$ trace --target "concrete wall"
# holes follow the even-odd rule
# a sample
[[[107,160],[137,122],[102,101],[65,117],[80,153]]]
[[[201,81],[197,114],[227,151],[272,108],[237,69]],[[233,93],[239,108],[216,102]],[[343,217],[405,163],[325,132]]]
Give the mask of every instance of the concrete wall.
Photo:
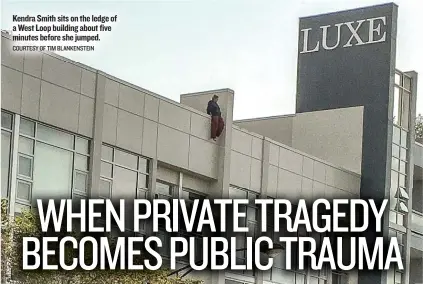
[[[77,65],[69,63],[46,54],[31,55],[27,53],[18,55],[11,53],[9,46],[10,41],[2,37],[2,72],[1,80],[2,108],[27,117],[59,127],[92,138],[94,109],[95,72]]]
[[[317,198],[325,197],[330,199],[335,197],[350,198],[359,197],[360,179],[359,175],[332,165],[315,157],[306,154],[290,147],[240,128],[234,127],[233,132],[233,137],[231,167],[231,184],[243,188],[248,188],[253,191],[260,193],[261,180],[267,177],[267,186],[266,195],[275,198],[287,198],[294,201],[300,198],[304,198],[310,201]],[[264,150],[264,144],[268,144],[268,151]]]
[[[287,146],[274,141],[270,141],[269,158],[268,183],[267,195],[277,198],[287,198],[294,202],[298,199],[303,198],[310,201],[320,198],[325,198],[329,199],[338,198],[354,198],[359,196],[360,182],[360,177],[359,175],[340,168]]]
[[[413,147],[414,163],[416,165],[420,167],[421,168],[423,168],[423,144],[418,143],[416,142]]]
[[[422,201],[423,197],[423,181],[421,180],[419,181],[414,181],[413,190],[413,200],[412,209],[417,211],[423,213],[423,205]]]
[[[354,107],[339,109],[313,112],[297,114],[294,120],[292,143],[293,147],[309,154],[317,157],[354,172],[361,174],[362,145],[363,129],[363,107]]]
[[[293,122],[296,115],[287,115],[285,116],[279,116],[262,118],[252,119],[248,119],[236,121],[235,120],[234,124],[240,127],[267,137],[271,139],[292,147],[292,132]]]
[[[362,145],[361,143],[363,135],[363,107],[348,108],[295,114],[293,115],[243,120],[233,122],[238,126],[267,137],[281,143],[322,159],[359,174],[361,174]]]
[[[208,92],[181,95],[181,102],[190,106],[183,105],[83,65],[76,63],[53,54],[11,54],[8,45],[9,40],[2,37],[2,108],[54,126],[92,138],[94,137],[95,112],[100,108],[102,114],[97,122],[97,132],[101,133],[100,141],[158,160],[157,178],[171,182],[176,182],[178,178],[177,172],[182,171],[193,177],[189,183],[195,187],[195,178],[207,183],[201,188],[209,188],[207,179],[219,180],[220,159],[227,147],[228,153],[225,157],[228,169],[226,185],[230,184],[255,191],[260,192],[262,178],[264,137],[231,125],[231,117],[224,117],[227,124],[225,138],[215,142],[209,139],[210,131],[210,119],[203,109],[212,95],[218,93],[221,98],[220,102],[223,115],[232,115],[233,103],[233,91],[225,89]],[[269,195],[276,197],[293,188],[302,188],[305,195],[308,188],[310,196],[313,188],[325,188],[326,193],[332,187],[355,194],[357,189],[356,178],[344,179],[346,172],[335,167],[325,165],[313,157],[309,157],[273,140],[270,144],[268,157],[269,163]],[[317,156],[326,156],[335,160],[330,154],[329,142],[319,144],[329,144],[323,154],[317,151],[325,145],[313,146],[324,140],[324,135],[312,135],[314,130],[318,133],[326,133],[334,128],[356,130],[355,136],[359,136],[359,131],[353,127],[347,128],[345,123],[341,123],[340,114],[331,111],[306,114],[296,117],[283,117],[258,121],[257,125],[270,123],[262,129],[270,133],[276,124],[282,124],[281,133],[287,133],[293,130],[294,143],[308,152],[315,152]],[[359,150],[345,138],[338,141],[350,150],[349,157],[356,161],[353,154]],[[352,110],[343,115],[349,118],[353,118],[359,123],[360,110]],[[340,184],[340,180],[349,180],[344,184]],[[255,122],[243,122],[255,126]],[[332,120],[338,123],[329,125]],[[170,165],[174,172],[168,169]],[[284,134],[281,139],[288,136]]]
[[[314,199],[318,197],[357,197],[359,192],[360,176],[335,165],[260,135],[232,125],[234,91],[226,89],[183,95],[180,104],[92,68],[53,54],[10,54],[9,39],[2,37],[2,92],[1,107],[6,110],[92,139],[90,183],[91,196],[96,196],[100,176],[101,143],[105,143],[151,158],[151,193],[155,193],[155,180],[161,180],[202,192],[210,197],[227,198],[230,184],[254,191],[265,197],[298,199],[299,198]],[[226,124],[224,135],[216,142],[210,139],[210,119],[203,108],[214,93],[219,93],[222,111]],[[292,117],[280,118],[282,125],[279,138],[291,145],[291,132],[295,122]],[[211,283],[223,283],[224,273],[207,275]],[[273,126],[266,128],[270,136],[274,130]]]
[[[423,283],[423,254],[420,250],[419,253],[420,253],[420,257],[413,258],[411,262],[410,263],[410,284],[419,284]],[[416,252],[418,251],[416,250],[415,250]]]
[[[54,54],[10,54],[9,39],[2,37],[2,108],[27,117],[76,133],[93,138],[95,118],[95,104],[102,106],[99,126],[102,142],[128,150],[134,153],[143,155],[210,178],[217,178],[216,160],[218,148],[215,142],[209,139],[209,117],[205,114],[103,73],[99,73],[96,87],[96,70],[65,59]]]

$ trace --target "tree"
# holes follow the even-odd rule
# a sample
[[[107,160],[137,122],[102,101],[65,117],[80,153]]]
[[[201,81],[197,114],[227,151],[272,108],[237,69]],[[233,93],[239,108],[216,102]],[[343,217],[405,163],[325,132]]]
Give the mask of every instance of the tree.
[[[421,114],[419,114],[416,119],[415,129],[416,137],[416,141],[422,143],[423,143],[423,115]]]
[[[84,271],[79,269],[68,271],[61,270],[55,271],[47,271],[43,270],[31,271],[24,271],[21,269],[22,251],[22,238],[30,236],[35,237],[41,237],[41,232],[37,215],[31,211],[26,211],[16,216],[12,219],[7,212],[8,205],[7,200],[3,199],[1,205],[1,218],[2,224],[1,247],[1,283],[28,284],[71,284],[81,283],[104,284],[127,284],[132,283],[165,284],[200,284],[204,282],[200,280],[182,279],[179,277],[167,277],[169,271],[164,269],[153,271],[142,270],[140,271],[129,271],[107,270]],[[78,255],[76,251],[70,248],[65,250],[65,263],[70,264],[72,259]],[[49,259],[49,264],[54,263],[58,263],[58,259]],[[91,255],[90,252],[85,252],[86,258],[90,259]],[[73,236],[78,238],[81,236],[73,232]],[[110,250],[113,252],[113,245]]]

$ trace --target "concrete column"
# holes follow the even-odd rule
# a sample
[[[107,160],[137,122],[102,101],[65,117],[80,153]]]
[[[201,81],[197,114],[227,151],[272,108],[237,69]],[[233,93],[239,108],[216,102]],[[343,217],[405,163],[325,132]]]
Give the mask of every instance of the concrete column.
[[[222,89],[216,90],[196,93],[184,94],[179,97],[182,104],[189,106],[202,112],[206,112],[207,104],[213,95],[218,95],[219,99],[218,103],[221,109],[222,115],[225,122],[225,127],[221,137],[218,138],[216,142],[218,144],[219,148],[217,168],[217,173],[218,173],[216,182],[211,186],[210,195],[209,193],[210,198],[229,198],[230,170],[232,137],[233,114],[234,98],[234,91],[229,89]]]
[[[153,200],[156,193],[156,188],[157,170],[157,166],[158,162],[157,159],[152,159],[150,160],[149,169],[149,190],[147,193],[147,199],[151,201],[152,200]],[[146,224],[146,230],[145,232],[147,236],[152,236],[156,233],[153,232],[153,225],[151,221],[147,221]]]
[[[263,199],[267,199],[268,183],[269,160],[269,153],[270,143],[267,141],[263,139],[262,142],[262,160],[261,175],[261,179],[260,198]],[[258,284],[262,284],[263,282],[263,272],[261,271],[257,271],[256,274],[255,279],[255,283]],[[258,219],[258,224],[261,224],[261,214],[259,214]]]
[[[88,185],[89,190],[88,195],[92,198],[99,198],[99,184],[100,180],[101,160],[102,139],[103,131],[103,116],[104,112],[105,92],[105,88],[106,78],[98,73],[98,70],[96,73],[95,104],[94,109],[93,134],[93,138],[91,142],[91,148],[90,167]]]
[[[222,89],[196,93],[184,94],[179,97],[182,104],[186,105],[202,112],[206,112],[207,104],[213,95],[218,95],[219,99],[218,103],[221,109],[222,116],[225,122],[225,127],[221,137],[217,138],[218,149],[217,178],[210,186],[209,198],[211,199],[218,198],[225,199],[229,198],[230,174],[232,139],[233,112],[234,100],[234,91],[229,89]],[[225,271],[215,271],[211,273],[211,283],[216,284],[225,284]]]
[[[11,158],[10,184],[9,199],[9,215],[14,216],[15,214],[15,205],[17,181],[18,165],[18,149],[19,147],[18,142],[19,138],[20,118],[20,114],[15,114],[13,122],[12,138],[11,141],[12,145],[11,150],[12,148],[11,154],[10,152]]]
[[[410,264],[411,257],[410,259],[411,250],[410,246],[412,235],[411,229],[412,223],[412,200],[413,198],[412,193],[414,169],[414,160],[413,153],[415,137],[415,130],[416,110],[417,88],[417,84],[418,76],[416,72],[412,71],[410,72],[405,72],[404,74],[411,77],[412,81],[410,100],[409,132],[407,146],[409,150],[408,151],[407,187],[408,189],[409,198],[407,206],[409,210],[408,216],[405,221],[406,232],[405,255],[405,260],[404,267],[405,265],[404,283],[410,283],[410,270],[411,262]]]

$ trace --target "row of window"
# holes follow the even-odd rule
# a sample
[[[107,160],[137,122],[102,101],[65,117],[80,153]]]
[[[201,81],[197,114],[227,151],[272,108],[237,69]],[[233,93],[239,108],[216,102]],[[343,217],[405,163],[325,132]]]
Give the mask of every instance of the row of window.
[[[90,164],[90,141],[84,137],[62,131],[28,119],[22,118],[15,124],[13,115],[2,111],[2,197],[9,197],[11,180],[12,156],[16,155],[16,174],[14,178],[16,182],[15,209],[17,213],[23,209],[35,205],[34,201],[39,198],[83,198],[88,196]],[[149,177],[150,166],[148,159],[103,144],[101,154],[100,189],[100,196],[104,198],[133,200],[135,198],[148,198],[150,184]],[[265,279],[277,282],[296,283],[305,283],[307,275],[311,283],[325,283],[327,278],[327,272],[307,272],[295,270],[289,271],[285,269],[284,259],[286,257],[282,254],[276,258],[274,267],[265,274]],[[182,198],[186,200],[189,206],[196,199],[205,199],[206,195],[187,188],[180,189],[179,185],[171,184],[161,181],[157,181],[155,198],[166,199]],[[247,217],[240,221],[250,228],[249,233],[237,237],[238,248],[245,248],[246,244],[245,240],[247,236],[258,237],[258,209],[252,204],[244,207]],[[256,193],[230,186],[230,196],[234,198],[241,198],[254,200],[260,196]],[[160,250],[160,255],[169,256],[169,235],[162,226],[157,234],[162,240],[163,246]],[[201,234],[188,233],[182,229],[177,235],[197,238],[195,252],[199,260],[202,256]],[[242,264],[246,262],[246,251],[238,251],[237,256],[237,263]],[[128,210],[127,227],[130,234],[133,223],[131,219],[134,213]],[[19,125],[16,144],[13,137],[14,125]],[[246,275],[254,275],[254,271],[239,271]],[[19,145],[13,155],[13,144]],[[145,234],[145,224],[140,224],[143,229]]]
[[[409,131],[411,108],[411,92],[412,82],[411,78],[401,73],[396,72],[395,77],[394,95],[393,118],[392,155],[391,168],[391,178],[390,201],[390,221],[399,225],[404,226],[407,215],[409,211],[408,206],[408,201],[409,199],[407,179],[409,137],[408,129]]]
[[[165,199],[169,200],[174,199],[184,199],[186,202],[188,214],[191,214],[192,207],[194,200],[202,200],[207,198],[206,195],[190,189],[184,188],[179,192],[179,186],[177,185],[158,180],[156,183],[156,192],[155,199]],[[202,240],[203,234],[192,232],[188,233],[186,229],[182,227],[179,228],[179,232],[174,234],[168,233],[165,228],[163,223],[159,221],[159,231],[156,235],[162,240],[163,246],[159,249],[159,253],[165,257],[170,257],[170,237],[174,236],[183,237],[195,237],[195,257],[196,261],[201,261],[203,256],[202,251]],[[182,258],[182,261],[188,261],[189,253],[188,251],[188,255],[184,258]]]
[[[18,145],[16,150],[16,174],[14,178],[16,182],[16,192],[14,197],[15,205],[15,211],[19,212],[23,209],[35,205],[35,200],[41,198],[83,198],[88,196],[90,164],[90,140],[86,138],[60,130],[23,118],[15,123],[15,117],[10,113],[2,111],[2,160],[2,184],[1,193],[2,197],[9,197],[10,193],[13,144]],[[149,169],[149,159],[107,146],[103,146],[102,153],[100,191],[100,196],[106,198],[145,198],[149,185],[148,177]],[[19,125],[18,133],[15,138],[13,133],[14,125]],[[18,140],[14,143],[14,139]]]
[[[389,231],[389,237],[396,237],[398,241],[400,251],[403,263],[406,263],[405,258],[406,251],[405,250],[405,246],[406,238],[405,234],[402,233],[398,231],[391,229]],[[404,283],[404,270],[399,270],[398,267],[394,267],[396,268],[391,270],[388,273],[388,278],[387,284],[399,284]]]
[[[395,75],[394,97],[393,110],[393,123],[407,130],[409,129],[410,118],[411,110],[410,112],[411,92],[411,78],[403,74],[397,73]]]

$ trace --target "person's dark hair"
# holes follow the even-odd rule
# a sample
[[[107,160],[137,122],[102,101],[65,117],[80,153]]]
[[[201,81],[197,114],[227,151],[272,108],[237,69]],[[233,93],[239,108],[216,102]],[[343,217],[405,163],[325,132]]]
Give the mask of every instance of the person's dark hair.
[[[213,99],[218,99],[219,97],[217,95],[213,95],[212,99],[215,100]]]

